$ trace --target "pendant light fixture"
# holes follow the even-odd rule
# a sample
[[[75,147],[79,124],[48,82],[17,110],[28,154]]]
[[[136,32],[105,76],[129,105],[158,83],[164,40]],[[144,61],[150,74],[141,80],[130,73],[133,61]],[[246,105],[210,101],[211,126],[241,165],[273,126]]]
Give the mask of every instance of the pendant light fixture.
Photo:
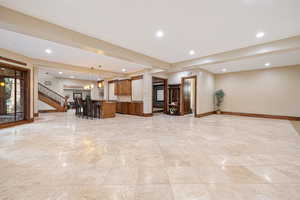
[[[84,89],[89,90],[94,88],[94,84],[92,83],[90,84],[88,84],[84,86]],[[92,66],[91,68],[91,72],[89,74],[89,80],[92,80],[93,73],[92,72],[94,68]]]

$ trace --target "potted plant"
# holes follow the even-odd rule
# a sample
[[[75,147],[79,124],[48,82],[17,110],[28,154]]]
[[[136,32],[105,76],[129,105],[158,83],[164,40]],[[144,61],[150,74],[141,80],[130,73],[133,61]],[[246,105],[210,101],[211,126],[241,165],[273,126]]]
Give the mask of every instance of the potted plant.
[[[222,104],[225,94],[222,89],[218,90],[217,90],[214,95],[215,97],[215,102],[216,110],[217,114],[221,114],[221,112],[220,108]]]

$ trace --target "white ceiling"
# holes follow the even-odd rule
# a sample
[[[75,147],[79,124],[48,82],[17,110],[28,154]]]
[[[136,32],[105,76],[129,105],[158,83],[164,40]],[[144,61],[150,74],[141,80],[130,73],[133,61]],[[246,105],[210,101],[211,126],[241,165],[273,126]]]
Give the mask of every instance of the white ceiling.
[[[213,73],[218,73],[216,74],[224,73],[221,69],[226,69],[226,73],[231,72],[244,71],[248,70],[263,69],[269,68],[286,66],[293,65],[300,65],[300,50],[296,50],[294,51],[286,52],[275,54],[266,55],[262,56],[249,58],[218,64],[216,64],[201,66],[202,69],[205,69]],[[270,63],[270,66],[265,66],[266,63]]]
[[[170,62],[176,62],[189,59],[226,51],[293,36],[300,34],[300,0],[295,0],[191,0],[187,1],[179,0],[112,0],[108,1],[100,0],[79,1],[69,0],[53,0],[49,1],[33,0],[0,0],[1,5],[20,11],[24,13],[62,26],[136,51],[154,57]],[[165,33],[165,37],[158,39],[155,36],[155,32],[161,28]],[[264,38],[258,39],[255,36],[258,31],[262,31],[266,34]],[[192,48],[196,52],[192,57],[188,53]]]
[[[105,77],[102,77],[101,75],[85,73],[68,70],[60,70],[58,71],[57,69],[44,67],[40,67],[39,70],[39,77],[43,77],[45,75],[50,75],[54,77],[61,78],[74,79],[85,80],[96,81],[101,80]],[[61,72],[62,72],[62,74],[58,73]],[[71,77],[72,76],[74,77]]]
[[[8,50],[22,54],[29,57],[40,59],[67,64],[78,66],[89,67],[93,67],[97,68],[101,64],[103,70],[107,70],[122,73],[122,69],[125,68],[127,72],[134,72],[146,68],[145,66],[106,56],[93,53],[76,48],[71,47],[44,40],[21,34],[1,29],[0,30],[0,47]],[[46,49],[52,49],[52,54],[45,53]]]

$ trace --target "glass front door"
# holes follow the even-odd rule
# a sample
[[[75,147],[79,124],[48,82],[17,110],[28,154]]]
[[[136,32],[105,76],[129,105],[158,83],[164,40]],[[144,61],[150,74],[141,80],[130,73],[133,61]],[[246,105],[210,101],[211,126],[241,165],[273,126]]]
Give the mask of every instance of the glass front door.
[[[25,119],[25,83],[25,76],[26,72],[16,70],[2,67],[0,69],[0,124],[19,121]]]

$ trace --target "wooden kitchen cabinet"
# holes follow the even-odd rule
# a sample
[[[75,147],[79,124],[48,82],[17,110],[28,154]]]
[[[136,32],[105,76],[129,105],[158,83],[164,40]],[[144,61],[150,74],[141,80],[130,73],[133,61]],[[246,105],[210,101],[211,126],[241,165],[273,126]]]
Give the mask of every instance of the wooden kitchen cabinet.
[[[116,84],[115,87],[115,95],[118,96],[131,96],[131,80],[119,80],[114,84]]]
[[[117,102],[117,107],[116,111],[117,113],[121,113],[122,107],[122,103],[121,102]]]
[[[109,102],[103,101],[100,105],[100,117],[103,118],[111,118],[115,117],[116,109],[116,102]]]
[[[143,115],[143,102],[118,102],[117,105],[117,112],[122,114],[139,115]]]
[[[131,102],[130,105],[130,110],[129,108],[130,114],[137,115],[142,115],[143,113],[143,103],[141,102]]]
[[[128,114],[128,109],[129,111],[128,105],[129,107],[129,102],[118,102],[117,105],[117,112],[123,114]]]
[[[129,114],[129,108],[130,102],[118,102],[117,105],[117,112],[123,114]]]
[[[121,113],[126,114],[130,113],[129,112],[129,107],[130,103],[128,102],[122,102],[121,111]]]
[[[114,95],[117,96],[119,95],[119,87],[120,89],[119,85],[119,81],[115,81],[114,85],[115,83],[114,90]]]

